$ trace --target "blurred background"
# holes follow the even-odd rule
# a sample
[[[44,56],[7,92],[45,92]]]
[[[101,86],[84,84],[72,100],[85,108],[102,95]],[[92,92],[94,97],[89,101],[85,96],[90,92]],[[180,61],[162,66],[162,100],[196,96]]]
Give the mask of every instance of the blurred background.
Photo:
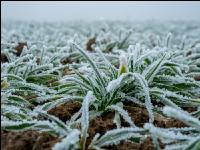
[[[42,1],[36,2],[30,1],[26,2],[22,1],[11,1],[7,2],[1,2],[1,15],[2,21],[7,20],[23,20],[46,21],[58,21],[81,20],[89,21],[102,19],[109,20],[162,20],[195,20],[200,21],[200,2],[196,1],[192,2],[155,2],[150,2],[146,1],[146,2],[133,1],[119,2],[120,1],[115,2],[111,1],[105,2],[73,2],[74,1],[68,2],[59,1],[53,2],[46,2]]]

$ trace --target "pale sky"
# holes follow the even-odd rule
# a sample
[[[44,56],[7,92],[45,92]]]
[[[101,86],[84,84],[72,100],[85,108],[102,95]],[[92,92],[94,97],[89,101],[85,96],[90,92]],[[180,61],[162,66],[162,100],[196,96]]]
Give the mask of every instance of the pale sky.
[[[61,1],[47,2],[41,1],[37,2],[13,1],[7,2],[3,1],[5,2],[1,2],[1,15],[3,22],[5,19],[12,20],[24,20],[47,21],[57,21],[80,20],[84,20],[89,21],[94,20],[98,20],[102,18],[109,20],[149,20],[153,19],[158,20],[195,20],[200,21],[200,2],[196,1],[197,2],[163,2],[138,2],[140,1],[132,2],[130,1],[122,2],[117,1],[115,2],[108,1],[100,2],[95,1],[91,2],[66,2]]]

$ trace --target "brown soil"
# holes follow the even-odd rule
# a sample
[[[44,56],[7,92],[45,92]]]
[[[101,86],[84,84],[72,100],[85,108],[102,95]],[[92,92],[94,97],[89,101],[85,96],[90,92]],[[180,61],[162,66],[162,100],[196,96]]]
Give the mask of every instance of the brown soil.
[[[192,51],[188,51],[190,52],[187,52],[186,56],[188,56],[192,54]]]
[[[113,122],[114,117],[114,113],[112,112],[107,112],[96,118],[91,120],[90,123],[89,129],[88,130],[89,136],[87,140],[87,146],[90,143],[96,133],[100,133],[100,135],[103,135],[105,132],[116,128],[116,126]],[[147,138],[147,139],[139,143],[134,143],[123,141],[121,142],[117,145],[115,145],[107,147],[108,149],[117,150],[153,150],[154,148],[150,138]],[[127,106],[123,109],[126,109],[136,125],[140,127],[144,127],[142,126],[149,120],[147,111],[143,108],[138,107],[134,107],[130,105],[131,106]],[[174,119],[164,117],[158,114],[155,114],[155,118],[154,125],[158,127],[168,128],[173,127],[185,127],[186,125],[184,123]],[[121,125],[125,127],[129,126],[122,118],[122,123]],[[160,143],[162,148],[164,145]]]
[[[116,126],[113,122],[114,117],[114,113],[111,113],[110,112],[102,114],[102,116],[99,116],[94,119],[90,120],[88,132],[89,136],[87,140],[87,144],[86,145],[90,144],[91,141],[97,132],[98,133],[101,135],[103,135],[106,131],[116,128]]]
[[[41,59],[38,57],[36,60],[37,65],[39,65],[41,63]]]
[[[113,122],[114,117],[114,113],[108,112],[109,113],[104,113],[103,115],[96,118],[90,121],[90,126],[88,131],[89,135],[88,139],[87,140],[87,144],[89,144],[96,133],[100,133],[100,135],[102,135],[107,131],[116,128],[116,126]],[[134,121],[134,123],[138,126],[143,127],[143,126],[147,121],[148,123],[148,115],[147,111],[142,108],[136,107],[126,107],[126,109],[128,112],[130,116]],[[155,118],[155,126],[167,128],[172,127],[181,127],[185,126],[183,123],[173,119],[166,118],[162,116],[158,115],[156,115]],[[130,147],[128,148],[131,149],[131,147],[135,147],[136,150],[138,147],[138,146],[143,148],[144,149],[146,147],[142,147],[142,143],[136,143],[124,142],[126,141],[122,142],[116,146],[113,146],[112,149],[122,149],[126,147]],[[122,118],[122,126],[128,126],[128,125]],[[143,146],[147,144],[148,143],[144,144],[143,145]]]
[[[197,81],[200,81],[200,75],[198,75],[193,78]]]
[[[60,63],[64,65],[67,64],[71,64],[73,62],[70,58],[66,57],[65,57],[61,59],[60,62]]]
[[[60,59],[60,63],[64,65],[67,64],[72,64],[73,62],[78,63],[79,63],[79,59],[73,60],[69,57],[64,57]]]
[[[1,61],[2,63],[9,62],[8,58],[7,57],[4,53],[1,53]]]
[[[147,122],[148,122],[149,119],[147,111],[143,108],[137,107],[132,107],[131,105],[129,106],[125,106],[124,109],[127,110],[127,111],[129,115],[132,119],[135,124],[140,127],[144,127],[142,126]],[[122,123],[124,126],[128,126],[128,125],[122,118]]]
[[[77,112],[78,112],[81,107],[81,103],[77,102],[67,102],[69,103],[62,104],[48,111],[48,113],[57,117],[64,122],[65,122],[70,119],[73,114]]]
[[[16,51],[16,55],[19,56],[20,56],[25,45],[26,46],[27,46],[27,42],[19,42],[17,46],[14,48]]]
[[[14,132],[9,132],[1,131],[1,149],[4,150],[51,150],[54,145],[55,144],[60,141],[58,137],[55,137],[45,132],[41,133],[39,133],[35,131]]]
[[[148,122],[149,119],[147,110],[143,108],[138,107],[134,107],[130,105],[131,106],[125,106],[125,108],[128,112],[130,116],[133,120],[136,125],[140,127],[144,127],[142,126],[147,122]],[[183,122],[170,118],[165,117],[158,114],[155,114],[155,120],[154,122],[155,126],[164,128],[177,127],[184,127],[186,126]],[[128,124],[124,122],[123,122],[126,126]]]
[[[186,107],[182,109],[190,113],[196,111],[197,111],[197,107]]]
[[[87,42],[86,45],[86,49],[89,51],[93,51],[94,49],[93,50],[92,45],[96,43],[96,37],[92,37],[94,38],[90,38]]]
[[[39,133],[31,131],[24,132],[12,133],[11,132],[5,133],[6,132],[1,133],[2,141],[2,149],[9,150],[21,150],[30,149],[38,150],[43,149],[47,150],[57,142],[58,142],[58,138],[51,136],[46,133]],[[89,136],[86,145],[88,146],[97,132],[102,135],[109,130],[117,128],[113,121],[114,117],[114,112],[106,112],[99,116],[94,119],[90,120],[88,132]],[[50,110],[47,112],[59,118],[64,122],[70,119],[71,116],[75,113],[81,108],[81,104],[78,102],[68,102]],[[127,141],[123,141],[116,145],[109,146],[104,148],[109,149],[115,150],[153,150],[154,148],[152,143],[151,138],[147,138],[139,143],[132,143]],[[126,109],[136,125],[142,127],[148,120],[148,114],[145,108],[135,107],[132,105],[126,106],[123,107]],[[174,119],[164,117],[158,114],[155,114],[155,120],[154,122],[155,126],[166,128],[173,127],[182,127],[187,126],[181,122]],[[129,126],[122,118],[122,126]],[[162,145],[161,143],[161,147],[165,147]]]

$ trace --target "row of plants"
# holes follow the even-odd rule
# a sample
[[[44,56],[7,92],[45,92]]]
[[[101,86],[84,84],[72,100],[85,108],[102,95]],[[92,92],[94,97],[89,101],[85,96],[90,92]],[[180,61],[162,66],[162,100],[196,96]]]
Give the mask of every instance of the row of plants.
[[[30,130],[40,132],[47,132],[58,137],[61,141],[53,146],[53,150],[94,149],[106,149],[106,147],[120,144],[121,141],[127,141],[133,143],[138,143],[150,136],[155,149],[177,150],[180,149],[198,149],[200,145],[200,84],[199,80],[200,72],[200,44],[197,33],[200,33],[200,30],[194,22],[193,26],[185,23],[179,28],[180,24],[171,22],[163,25],[150,23],[141,27],[137,24],[118,22],[96,23],[90,24],[72,23],[66,27],[65,24],[47,24],[17,22],[13,26],[13,22],[3,25],[1,48],[1,131],[18,132]],[[102,133],[98,133],[93,137],[89,137],[90,121],[100,116],[104,117],[104,113],[114,113],[113,122],[117,127]],[[75,113],[65,122],[58,117],[48,112],[68,102],[77,102],[81,104],[80,110]],[[137,125],[127,109],[128,105],[141,108],[148,113],[148,121],[142,126]],[[156,126],[155,119],[157,115],[167,118],[173,118],[183,123],[184,127],[174,127],[166,128]],[[167,30],[166,35],[163,34],[162,29]],[[186,36],[179,35],[184,31]],[[192,112],[187,110],[192,108]]]

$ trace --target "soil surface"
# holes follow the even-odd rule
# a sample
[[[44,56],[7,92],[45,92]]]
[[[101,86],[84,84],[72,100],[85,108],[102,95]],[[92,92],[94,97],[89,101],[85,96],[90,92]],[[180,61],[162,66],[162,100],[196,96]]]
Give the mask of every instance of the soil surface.
[[[81,103],[73,101],[71,102],[65,103],[58,106],[48,111],[48,113],[57,117],[64,122],[65,122],[71,118],[71,115],[72,117],[74,113],[78,112],[82,105],[81,104]]]
[[[87,145],[89,145],[89,144],[96,133],[100,133],[100,135],[102,135],[108,131],[116,128],[116,126],[113,121],[114,117],[114,113],[112,112],[107,112],[96,118],[91,120],[90,123],[90,125],[88,130],[89,136],[87,140]],[[154,148],[150,138],[148,138],[143,141],[139,143],[133,143],[125,141],[120,142],[118,145],[115,145],[107,147],[108,149],[117,150],[153,150]],[[131,106],[127,106],[123,109],[125,109],[128,111],[129,115],[137,126],[142,127],[149,120],[148,116],[148,112],[143,108],[138,107],[134,107],[130,105]],[[155,113],[155,118],[154,125],[158,127],[166,128],[177,127],[184,127],[186,126],[183,122],[173,119],[161,116],[162,115],[156,114]],[[126,127],[130,126],[122,119],[121,125],[125,127]],[[164,147],[163,143],[162,145],[161,143],[161,147]]]
[[[137,126],[142,127],[143,127],[145,123],[147,123],[149,119],[147,110],[143,108],[138,107],[134,107],[130,105],[129,106],[125,106],[124,109],[126,109],[128,111],[129,115]],[[165,117],[158,114],[153,114],[155,115],[155,119],[154,124],[155,126],[164,128],[179,127],[184,127],[186,126],[183,122],[170,118]],[[126,124],[125,121],[124,124]]]
[[[3,150],[25,150],[29,149],[36,150],[49,150],[55,143],[59,141],[59,139],[50,135],[46,133],[39,133],[31,131],[14,133],[12,132],[4,132],[4,131],[0,133],[2,138],[1,145]],[[97,132],[102,135],[108,131],[116,128],[116,124],[113,122],[114,116],[114,112],[106,112],[99,116],[94,119],[90,120],[88,132],[89,136],[88,136],[86,145],[88,146]],[[68,102],[52,109],[48,111],[48,113],[57,117],[65,122],[70,119],[73,114],[79,111],[81,107],[81,103],[77,102]],[[110,150],[110,149],[115,150],[152,150],[154,149],[151,138],[149,137],[144,140],[139,142],[141,143],[136,143],[125,141],[120,142],[119,144],[106,147],[104,148]],[[124,105],[124,109],[128,111],[129,115],[137,126],[143,127],[145,123],[149,121],[147,110],[132,104]],[[168,128],[173,127],[185,127],[186,125],[180,121],[162,116],[158,114],[155,114],[155,118],[154,125],[158,127]],[[121,125],[125,127],[130,126],[122,119]],[[165,147],[162,145],[161,143],[161,147]]]
[[[39,133],[35,131],[16,132],[11,132],[1,131],[1,149],[4,150],[51,150],[54,145],[55,144],[60,141],[58,137],[55,137],[45,132],[41,133]]]
[[[88,136],[86,145],[88,146],[91,142],[96,133],[100,133],[98,134],[103,135],[106,131],[116,128],[116,126],[113,122],[114,117],[114,113],[107,112],[107,113],[102,114],[102,116],[99,116],[94,119],[90,120],[89,125],[88,131],[89,137]]]
[[[89,136],[87,140],[87,144],[85,145],[89,145],[95,134],[98,133],[101,135],[102,135],[108,131],[116,128],[116,126],[113,122],[114,117],[114,113],[110,112],[106,112],[108,113],[104,113],[103,115],[96,118],[90,121],[90,126],[88,130]],[[147,137],[149,138],[147,138],[139,143],[135,143],[126,141],[121,141],[119,144],[105,147],[103,147],[107,150],[154,150],[154,147],[151,138]],[[122,126],[126,126],[128,125],[124,122],[122,122]]]

